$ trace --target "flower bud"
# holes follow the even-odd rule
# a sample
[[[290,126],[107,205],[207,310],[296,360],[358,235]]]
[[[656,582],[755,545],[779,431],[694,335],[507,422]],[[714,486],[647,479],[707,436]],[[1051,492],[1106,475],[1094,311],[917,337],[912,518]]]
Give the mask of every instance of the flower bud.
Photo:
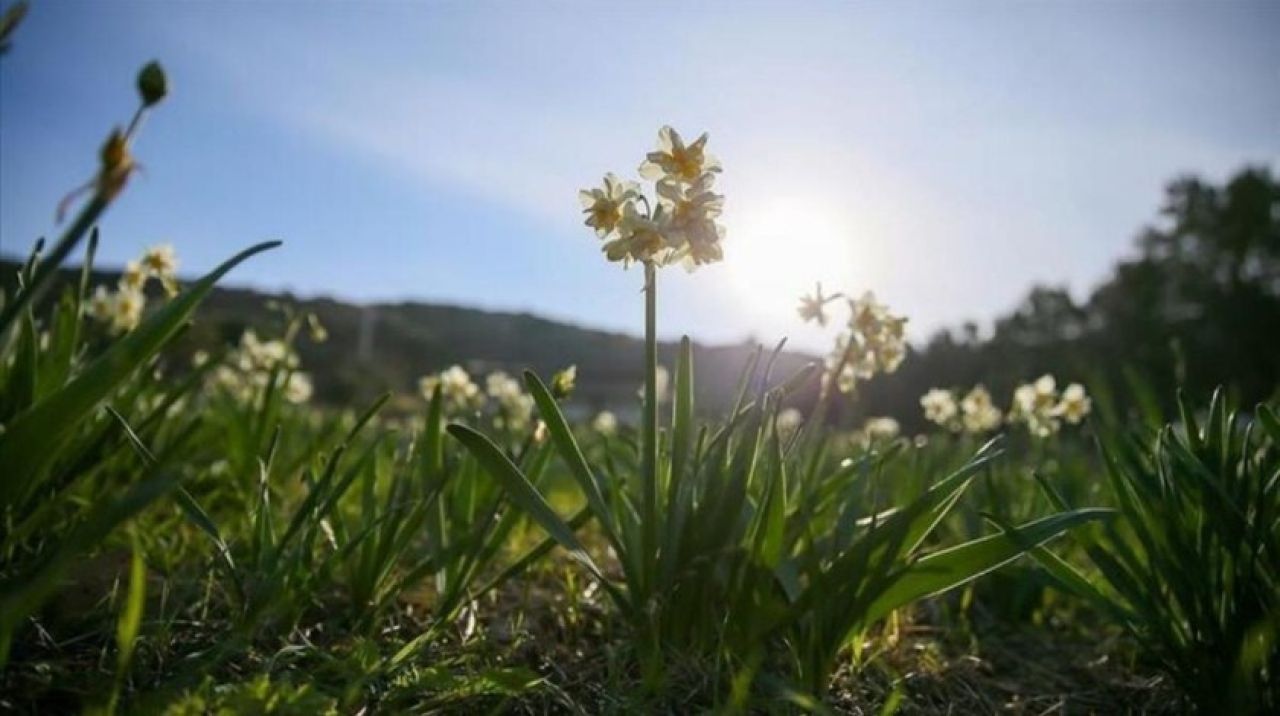
[[[161,101],[166,95],[168,90],[166,74],[160,64],[156,61],[152,61],[142,68],[138,74],[137,83],[138,91],[144,107],[150,107]]]

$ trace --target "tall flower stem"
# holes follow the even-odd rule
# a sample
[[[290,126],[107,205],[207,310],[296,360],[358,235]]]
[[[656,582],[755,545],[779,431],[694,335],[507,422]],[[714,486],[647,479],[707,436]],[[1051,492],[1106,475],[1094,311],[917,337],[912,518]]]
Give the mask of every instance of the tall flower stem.
[[[658,424],[656,311],[656,269],[652,262],[645,262],[645,387],[642,423],[642,468],[643,490],[642,552],[645,562],[644,576],[647,582],[653,574],[656,562],[657,506],[658,478],[657,469],[658,446],[657,437]]]

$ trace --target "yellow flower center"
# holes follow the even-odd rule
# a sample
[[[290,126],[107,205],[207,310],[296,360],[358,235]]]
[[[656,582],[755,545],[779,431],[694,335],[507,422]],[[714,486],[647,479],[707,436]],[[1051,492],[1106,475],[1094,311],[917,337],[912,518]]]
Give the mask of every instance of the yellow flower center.
[[[690,181],[697,179],[701,172],[702,159],[700,153],[696,153],[686,150],[673,150],[672,157],[672,161],[676,168],[678,175],[685,180]]]

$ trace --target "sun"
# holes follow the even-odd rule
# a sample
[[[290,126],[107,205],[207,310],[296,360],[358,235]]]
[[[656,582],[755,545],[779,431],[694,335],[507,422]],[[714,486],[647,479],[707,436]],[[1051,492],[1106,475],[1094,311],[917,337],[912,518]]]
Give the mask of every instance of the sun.
[[[744,211],[731,226],[725,246],[725,260],[734,293],[743,310],[750,311],[755,319],[771,327],[784,328],[797,322],[795,309],[800,295],[814,291],[815,282],[821,282],[828,293],[853,288],[866,267],[860,267],[854,250],[860,238],[855,235],[853,221],[840,207],[816,199],[787,198],[771,200],[756,211]]]

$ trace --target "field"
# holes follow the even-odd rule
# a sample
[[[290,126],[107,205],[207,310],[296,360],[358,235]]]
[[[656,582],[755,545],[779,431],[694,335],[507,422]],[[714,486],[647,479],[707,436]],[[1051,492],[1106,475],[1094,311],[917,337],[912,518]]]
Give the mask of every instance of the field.
[[[634,182],[612,175],[582,194],[585,250],[632,268],[618,278],[638,283],[634,372],[621,371],[607,395],[569,362],[545,372],[468,371],[463,357],[371,401],[318,396],[310,356],[336,337],[308,307],[280,301],[229,341],[203,323],[202,304],[226,276],[278,243],[249,246],[203,277],[181,280],[174,246],[155,246],[108,283],[93,269],[101,216],[127,197],[139,120],[165,103],[168,78],[154,62],[137,75],[138,115],[106,139],[93,180],[66,202],[68,217],[53,242],[36,244],[3,297],[0,340],[0,709],[20,713],[205,713],[1274,713],[1280,710],[1280,438],[1274,385],[1205,387],[1203,371],[1173,387],[1133,369],[1112,375],[1056,374],[1062,356],[988,384],[935,374],[899,420],[851,407],[945,353],[908,347],[903,317],[863,292],[806,295],[795,320],[830,325],[836,348],[810,363],[770,345],[736,355],[735,379],[699,366],[690,340],[659,349],[664,272],[734,259],[718,222],[725,198],[715,192],[720,167],[697,139],[662,127]],[[702,383],[730,384],[705,401]]]

